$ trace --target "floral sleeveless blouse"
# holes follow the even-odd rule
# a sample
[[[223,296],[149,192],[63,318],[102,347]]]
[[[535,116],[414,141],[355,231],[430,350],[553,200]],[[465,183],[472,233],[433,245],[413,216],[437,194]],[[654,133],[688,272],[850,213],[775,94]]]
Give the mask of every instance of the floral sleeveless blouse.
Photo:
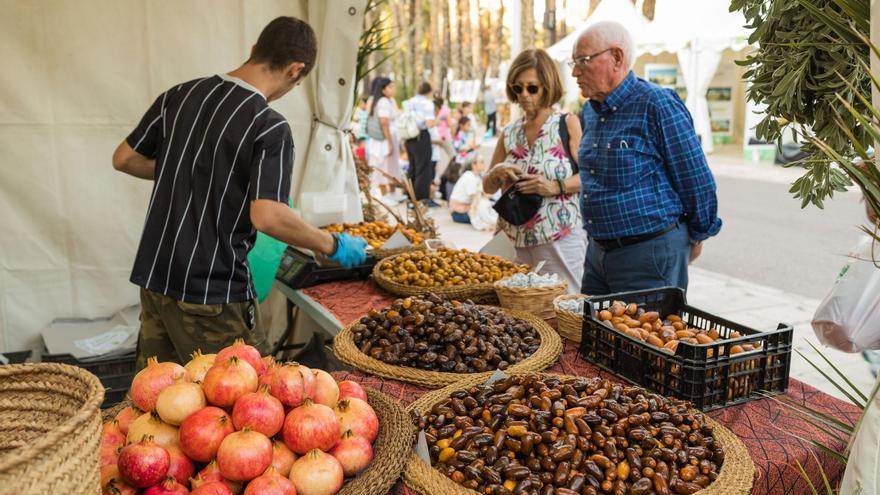
[[[549,180],[565,179],[573,175],[570,163],[559,135],[559,125],[565,125],[562,112],[554,112],[544,123],[531,147],[529,147],[524,128],[525,118],[518,119],[504,128],[502,136],[507,154],[505,160],[508,164],[517,165],[524,172],[530,174],[542,174]],[[559,240],[570,234],[575,229],[582,228],[582,221],[577,193],[543,198],[542,204],[535,216],[523,225],[513,226],[499,218],[499,227],[504,230],[518,248],[531,247]]]

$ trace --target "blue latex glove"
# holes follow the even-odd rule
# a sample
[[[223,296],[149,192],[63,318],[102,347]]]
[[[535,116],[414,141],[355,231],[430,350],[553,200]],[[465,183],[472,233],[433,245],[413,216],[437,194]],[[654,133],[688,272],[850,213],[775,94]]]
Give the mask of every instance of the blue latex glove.
[[[336,240],[336,252],[328,257],[331,260],[338,263],[343,267],[350,268],[354,266],[363,264],[366,258],[365,248],[367,244],[365,240],[359,237],[355,237],[345,233],[333,234]]]

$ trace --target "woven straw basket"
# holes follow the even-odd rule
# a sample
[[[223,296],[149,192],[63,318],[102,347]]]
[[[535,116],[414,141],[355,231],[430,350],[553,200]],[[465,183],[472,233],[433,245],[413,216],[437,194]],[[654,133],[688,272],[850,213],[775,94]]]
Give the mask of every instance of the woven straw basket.
[[[419,243],[421,244],[390,249],[374,249],[366,252],[378,260],[382,260],[389,257],[408,252],[425,250],[427,246],[423,243]]]
[[[567,288],[567,282],[563,280],[559,284],[546,287],[508,287],[502,284],[502,281],[495,282],[494,287],[496,293],[502,307],[531,313],[546,321],[555,317],[553,302],[556,297],[564,293]]]
[[[385,495],[396,482],[405,466],[415,438],[416,430],[408,415],[393,398],[383,393],[364,387],[368,401],[375,411],[379,419],[379,433],[373,445],[374,457],[369,466],[354,478],[347,480],[338,494],[343,495]],[[105,421],[113,419],[120,410],[132,403],[128,399],[102,412]]]
[[[698,491],[693,495],[748,495],[751,491],[755,470],[754,465],[744,444],[729,430],[707,416],[706,423],[714,428],[714,437],[725,449],[725,460],[717,480],[705,489]],[[467,489],[453,481],[423,461],[416,453],[412,451],[402,478],[406,485],[424,495],[480,495],[475,491]],[[429,410],[434,404],[447,397],[455,391],[485,382],[486,378],[476,377],[468,377],[461,381],[441,389],[428,392],[410,405],[407,410],[421,415]]]
[[[394,281],[384,276],[379,269],[380,264],[378,262],[374,267],[372,273],[374,279],[381,288],[390,293],[399,296],[422,296],[432,293],[445,300],[470,300],[476,303],[489,304],[497,304],[498,300],[492,283],[462,285],[447,287],[420,287],[402,284]]]
[[[100,494],[100,463],[101,419],[99,409],[104,397],[104,389],[97,377],[78,367],[54,363],[30,363],[0,366],[0,492],[19,495]]]
[[[583,319],[583,315],[578,313],[564,310],[559,307],[559,302],[566,300],[575,300],[590,297],[582,294],[564,294],[555,298],[552,305],[555,312],[557,323],[557,330],[561,336],[574,342],[580,342],[582,338]]]
[[[430,388],[438,388],[455,383],[465,377],[477,376],[485,380],[495,371],[476,373],[457,373],[430,371],[411,367],[390,365],[362,353],[355,343],[353,327],[359,323],[358,318],[334,337],[334,353],[338,359],[363,371],[379,376],[403,381]],[[515,318],[528,322],[535,328],[541,339],[541,343],[537,351],[523,361],[509,367],[507,371],[535,372],[543,370],[555,363],[562,353],[562,343],[558,334],[542,320],[530,314],[512,310],[504,310],[504,312]]]

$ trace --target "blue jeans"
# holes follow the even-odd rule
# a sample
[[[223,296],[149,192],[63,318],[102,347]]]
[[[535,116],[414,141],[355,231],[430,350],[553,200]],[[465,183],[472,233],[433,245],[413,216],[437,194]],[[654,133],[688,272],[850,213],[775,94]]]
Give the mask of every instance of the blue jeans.
[[[681,223],[678,228],[658,237],[635,244],[607,251],[597,243],[590,240],[587,250],[581,289],[581,293],[589,295],[600,295],[673,286],[687,290],[688,280],[688,266],[690,251],[687,225]]]
[[[471,224],[468,212],[467,213],[451,212],[451,216],[454,222],[456,223]]]

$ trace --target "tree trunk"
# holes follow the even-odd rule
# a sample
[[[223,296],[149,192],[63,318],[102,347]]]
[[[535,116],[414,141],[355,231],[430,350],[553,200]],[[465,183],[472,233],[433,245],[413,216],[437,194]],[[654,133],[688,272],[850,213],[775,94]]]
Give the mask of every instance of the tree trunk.
[[[459,34],[459,26],[460,22],[458,14],[460,0],[448,1],[449,9],[449,13],[447,18],[448,26],[447,33],[449,37],[449,54],[446,66],[453,71],[453,79],[461,79],[461,46]]]
[[[473,71],[472,58],[468,52],[471,45],[470,0],[458,0],[458,16],[459,51],[458,55],[461,61],[461,79],[469,80],[473,78]]]
[[[480,14],[480,4],[479,0],[471,0],[469,20],[471,18],[471,29],[470,33],[471,43],[472,71],[472,79],[482,79],[484,66],[482,60],[483,56],[482,31],[482,17]]]
[[[535,29],[534,6],[534,0],[520,0],[522,16],[521,21],[522,45],[522,49],[528,49],[535,48]]]
[[[441,67],[443,59],[443,51],[447,49],[441,34],[441,27],[442,9],[440,0],[431,0],[430,5],[430,26],[431,60],[431,82],[435,92],[441,92]]]
[[[487,15],[488,53],[488,64],[487,73],[492,77],[499,77],[498,73],[501,56],[501,40],[502,36],[501,29],[501,23],[503,4],[500,10],[494,13],[490,11]]]
[[[425,65],[423,48],[425,35],[424,36],[423,15],[423,4],[422,0],[413,0],[413,5],[414,9],[413,16],[413,21],[415,26],[414,35],[413,51],[414,61],[414,88],[417,92],[418,85],[425,79]]]
[[[406,94],[406,75],[408,64],[407,46],[404,42],[398,51],[398,56],[392,57],[394,74],[397,83],[399,95]],[[401,36],[406,34],[406,21],[405,6],[400,1],[394,1],[390,3],[392,9],[394,21],[394,37],[399,44],[401,41]]]

